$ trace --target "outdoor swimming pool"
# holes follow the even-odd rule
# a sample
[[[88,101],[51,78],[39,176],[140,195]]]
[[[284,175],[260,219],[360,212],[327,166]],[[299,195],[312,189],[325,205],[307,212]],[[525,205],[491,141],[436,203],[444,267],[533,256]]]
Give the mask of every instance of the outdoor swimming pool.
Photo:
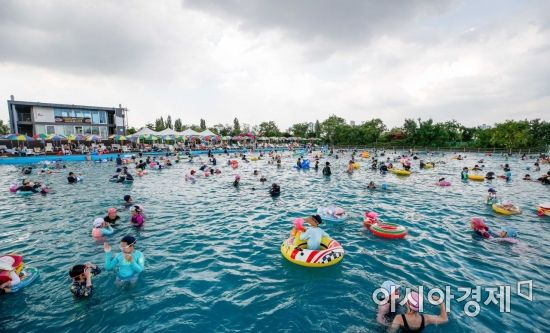
[[[464,293],[457,293],[457,287],[512,285],[511,313],[500,313],[498,304],[482,305],[478,317],[470,318],[463,313],[464,302],[451,301],[449,324],[427,328],[427,332],[546,331],[549,324],[548,313],[550,262],[550,218],[536,217],[536,204],[550,199],[550,187],[521,180],[527,166],[535,161],[509,160],[514,177],[511,182],[461,182],[459,174],[463,166],[473,166],[481,156],[468,155],[465,161],[450,160],[450,155],[434,158],[448,163],[433,169],[419,171],[417,161],[413,165],[413,175],[405,178],[371,171],[365,160],[360,159],[361,169],[350,176],[343,171],[349,158],[331,159],[333,174],[328,180],[320,172],[292,170],[295,158],[285,158],[281,169],[264,161],[241,163],[237,172],[225,165],[226,157],[217,158],[223,174],[191,183],[184,181],[183,175],[200,164],[179,163],[170,169],[153,171],[130,186],[107,182],[115,167],[113,163],[67,163],[67,170],[49,176],[34,174],[27,178],[43,181],[53,187],[54,193],[24,197],[10,193],[7,187],[23,179],[18,166],[0,165],[0,194],[0,253],[17,252],[24,255],[27,265],[39,268],[41,275],[38,281],[15,294],[1,297],[0,330],[25,332],[64,331],[125,332],[146,331],[261,331],[346,332],[385,331],[376,322],[376,307],[370,295],[384,280],[393,279],[404,286],[449,287],[457,298]],[[114,251],[118,253],[117,243],[124,234],[132,234],[138,237],[137,248],[145,254],[147,268],[134,288],[122,289],[114,285],[114,273],[105,271],[94,279],[95,292],[90,300],[74,300],[69,290],[68,270],[73,264],[91,261],[103,267],[103,248],[90,237],[92,219],[104,216],[108,206],[121,207],[123,194],[131,194],[135,201],[144,205],[148,218],[144,230],[137,231],[122,221],[109,239]],[[323,229],[344,246],[346,254],[341,264],[323,269],[309,269],[290,263],[281,256],[280,245],[288,236],[293,218],[314,213],[319,205],[343,206],[350,216],[346,222],[324,222]],[[520,231],[520,244],[507,245],[476,239],[469,230],[469,217],[483,216],[491,227],[514,226]],[[403,240],[392,241],[376,238],[362,227],[362,213],[367,210],[376,210],[382,219],[407,226],[410,234]],[[519,216],[498,216],[483,202],[489,186],[495,187],[500,197],[510,198],[525,211]],[[532,279],[534,300],[530,301],[516,296],[516,282]],[[504,157],[486,158],[486,169],[499,173]],[[68,171],[84,174],[84,182],[74,185],[66,184]],[[272,181],[281,184],[282,195],[273,200],[267,192]],[[389,184],[389,189],[370,191],[366,187],[369,180]],[[435,180],[444,176],[453,183],[449,188],[436,187]],[[256,168],[269,179],[263,186],[252,172]],[[232,186],[233,176],[238,172],[242,178],[239,190]],[[123,210],[120,215],[125,222],[129,219],[129,213]],[[427,312],[438,313],[438,307],[430,305]]]

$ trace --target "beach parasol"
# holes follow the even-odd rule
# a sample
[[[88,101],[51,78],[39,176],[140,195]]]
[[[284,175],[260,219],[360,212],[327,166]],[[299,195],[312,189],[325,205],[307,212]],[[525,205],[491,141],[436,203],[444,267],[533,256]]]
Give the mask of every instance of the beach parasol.
[[[100,141],[103,139],[100,136],[96,135],[89,135],[91,136],[87,137],[86,141],[93,141],[98,142],[96,141]]]

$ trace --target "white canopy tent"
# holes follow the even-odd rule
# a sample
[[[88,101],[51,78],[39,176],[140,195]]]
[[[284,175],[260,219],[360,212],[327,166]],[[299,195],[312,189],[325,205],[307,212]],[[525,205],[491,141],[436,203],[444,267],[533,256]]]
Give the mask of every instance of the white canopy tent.
[[[181,132],[177,133],[178,135],[191,136],[200,136],[200,133],[195,131],[191,129],[187,129]]]
[[[157,135],[160,133],[155,131],[154,131],[146,127],[142,127],[141,129],[136,132],[137,133],[132,134],[132,136],[147,135]]]
[[[207,129],[208,130],[204,130],[204,131],[199,133],[199,134],[201,137],[212,136],[217,136],[216,134],[211,131]]]
[[[158,135],[180,135],[179,133],[172,129],[168,128],[156,133]]]

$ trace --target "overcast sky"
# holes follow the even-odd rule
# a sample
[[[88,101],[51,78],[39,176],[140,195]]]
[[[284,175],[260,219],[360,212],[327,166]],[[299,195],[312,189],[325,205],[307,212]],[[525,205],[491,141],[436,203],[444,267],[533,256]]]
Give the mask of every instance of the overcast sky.
[[[129,108],[129,125],[139,127],[161,115],[181,119],[188,124],[198,124],[201,117],[209,124],[231,123],[235,116],[243,123],[254,124],[273,119],[284,130],[293,123],[326,119],[331,113],[358,122],[379,117],[390,127],[402,125],[404,118],[432,118],[437,121],[455,119],[467,125],[489,124],[505,119],[550,118],[550,1],[509,1],[393,0],[367,1],[297,0],[247,1],[230,0],[78,1],[0,0],[0,98],[7,100],[12,93],[19,100],[106,106],[124,105]],[[4,103],[0,119],[7,119],[7,107]]]

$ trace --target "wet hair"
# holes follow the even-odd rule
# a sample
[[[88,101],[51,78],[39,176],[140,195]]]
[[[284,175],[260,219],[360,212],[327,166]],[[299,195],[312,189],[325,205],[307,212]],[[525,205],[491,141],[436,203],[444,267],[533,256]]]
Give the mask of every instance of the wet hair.
[[[121,168],[117,168],[116,171],[117,172],[121,172]]]
[[[125,195],[123,198],[124,201],[128,202],[131,198],[131,196],[129,195]]]
[[[72,267],[69,271],[69,275],[71,278],[75,278],[84,273],[85,265],[80,264]]]
[[[325,164],[327,166],[331,165],[329,164],[331,163],[327,161]]]
[[[439,181],[440,182],[445,180],[444,176],[443,178],[440,178]]]
[[[125,235],[121,240],[121,242],[123,242],[129,245],[135,245],[136,241],[136,238],[130,235]]]
[[[74,173],[73,172],[69,172],[69,176],[74,175]]]
[[[315,215],[310,216],[319,224],[322,224],[322,219],[320,215],[317,214]]]

